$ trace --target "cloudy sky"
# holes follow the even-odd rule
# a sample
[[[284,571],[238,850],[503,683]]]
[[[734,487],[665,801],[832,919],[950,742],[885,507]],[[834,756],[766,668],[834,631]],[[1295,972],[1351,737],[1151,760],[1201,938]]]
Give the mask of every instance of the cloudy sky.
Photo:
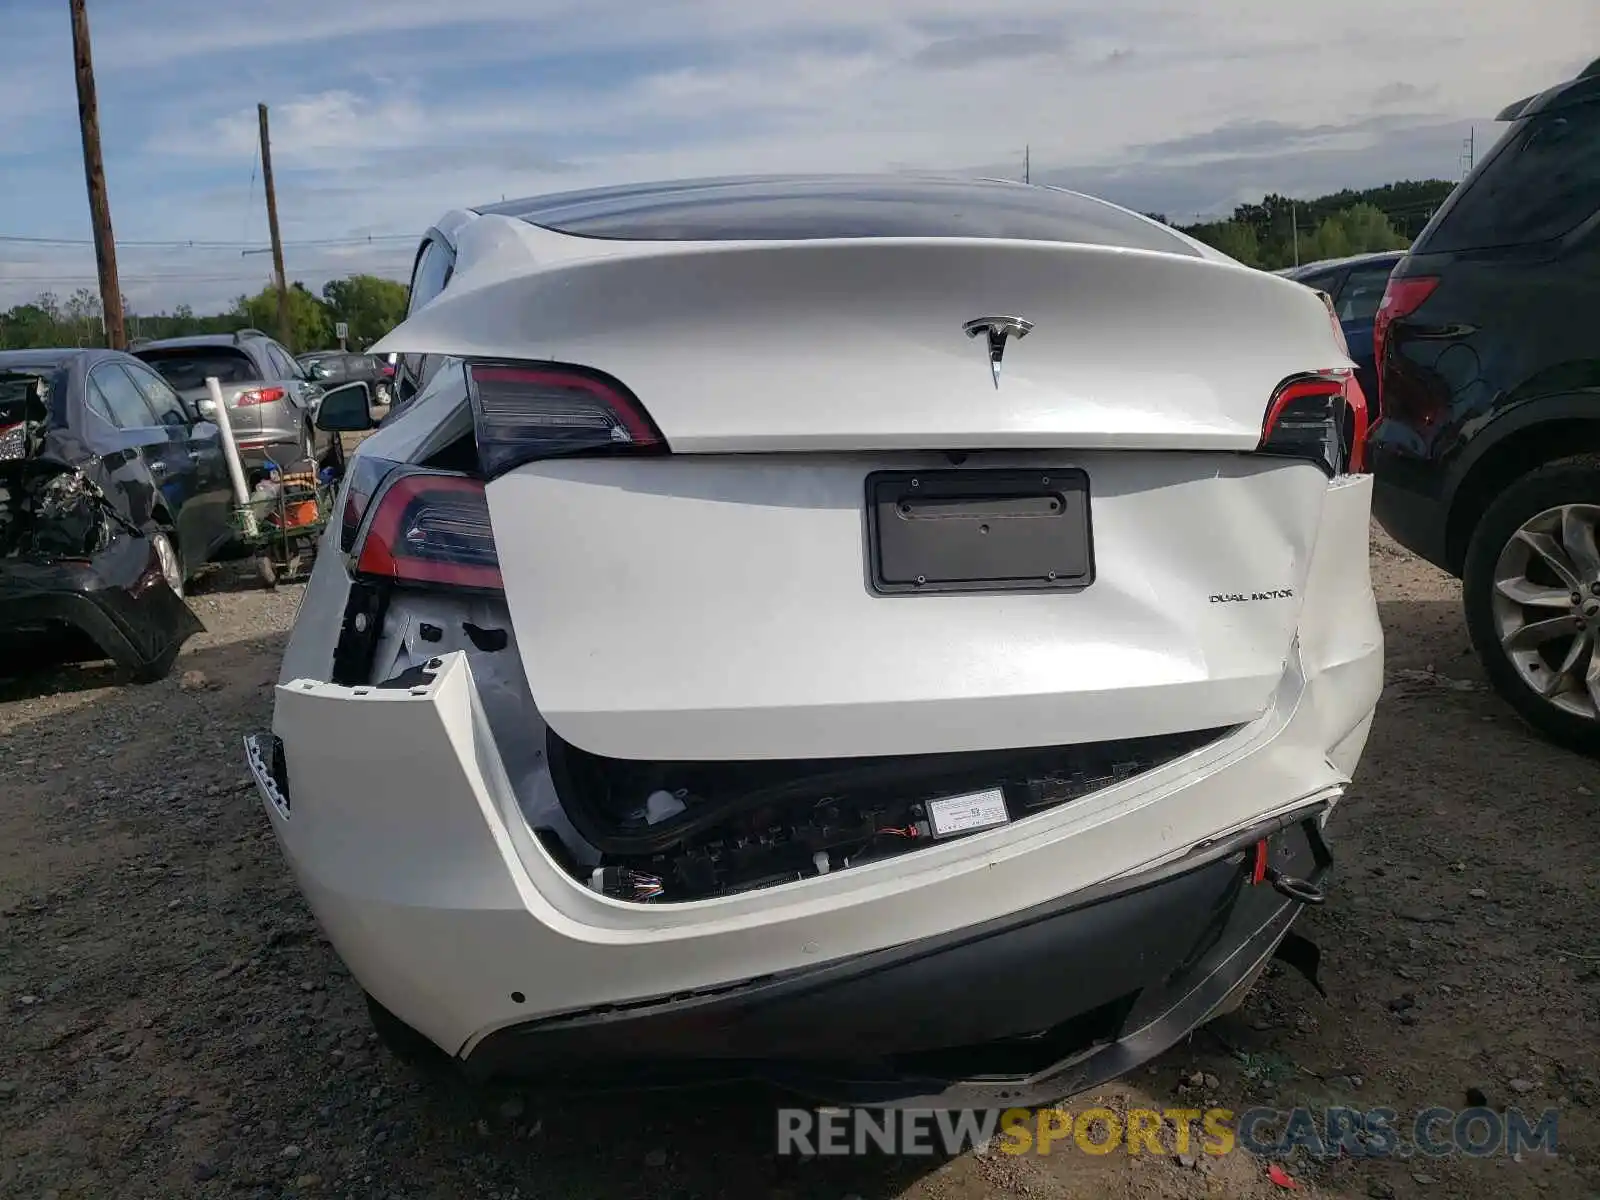
[[[204,312],[266,282],[266,222],[257,153],[256,102],[268,102],[288,274],[312,285],[359,268],[403,277],[416,235],[447,208],[511,196],[643,178],[795,170],[931,170],[1021,176],[1024,145],[1031,146],[1033,177],[1187,221],[1273,190],[1306,196],[1401,178],[1458,177],[1463,139],[1474,126],[1480,151],[1497,135],[1491,117],[1506,103],[1571,75],[1600,52],[1600,5],[1593,0],[1541,0],[1515,5],[1476,0],[1346,0],[1324,5],[1272,0],[375,0],[89,0],[108,180],[125,292],[145,312],[186,301]],[[66,0],[0,0],[0,181],[0,306],[95,282],[85,195]]]

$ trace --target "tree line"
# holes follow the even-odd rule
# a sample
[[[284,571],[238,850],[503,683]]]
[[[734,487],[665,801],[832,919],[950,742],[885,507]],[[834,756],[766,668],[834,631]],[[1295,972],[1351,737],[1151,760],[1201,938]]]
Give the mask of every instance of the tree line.
[[[1442,180],[1398,182],[1360,191],[1347,189],[1305,201],[1270,193],[1258,203],[1237,205],[1230,219],[1175,227],[1249,266],[1271,270],[1320,260],[1408,247],[1456,185]],[[1152,217],[1172,225],[1163,214],[1151,213]]]
[[[296,353],[336,347],[335,326],[339,321],[348,324],[347,346],[356,350],[371,345],[404,319],[408,297],[405,285],[372,275],[356,275],[326,282],[319,297],[298,281],[289,287],[290,315],[289,349]],[[98,293],[81,287],[64,299],[49,291],[31,301],[0,312],[0,349],[107,345]],[[270,285],[254,295],[240,295],[228,311],[206,315],[196,314],[188,304],[179,304],[169,312],[138,314],[124,297],[129,339],[154,339],[231,332],[249,326],[280,337],[277,290]]]

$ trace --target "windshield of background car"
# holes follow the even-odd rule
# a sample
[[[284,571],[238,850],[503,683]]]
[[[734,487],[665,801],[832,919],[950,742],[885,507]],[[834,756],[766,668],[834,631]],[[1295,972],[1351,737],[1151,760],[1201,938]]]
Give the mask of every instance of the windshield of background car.
[[[1529,244],[1563,237],[1600,211],[1600,103],[1599,99],[1536,114],[1517,122],[1505,134],[1475,176],[1469,180],[1417,246],[1418,252],[1448,252]]]
[[[242,352],[220,347],[190,347],[149,350],[141,350],[136,356],[156,369],[175,390],[182,391],[204,389],[206,377],[215,376],[221,384],[245,383],[259,379],[259,373],[247,355]]]

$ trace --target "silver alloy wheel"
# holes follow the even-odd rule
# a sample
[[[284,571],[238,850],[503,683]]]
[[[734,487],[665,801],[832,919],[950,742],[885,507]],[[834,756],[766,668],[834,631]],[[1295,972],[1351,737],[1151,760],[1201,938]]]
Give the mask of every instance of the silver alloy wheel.
[[[183,587],[184,583],[182,570],[172,543],[165,533],[157,532],[152,537],[152,541],[163,578],[173,592],[180,597],[184,595]]]
[[[1573,504],[1547,509],[1525,522],[1504,545],[1495,565],[1492,610],[1502,649],[1524,683],[1547,703],[1587,720],[1600,720],[1600,597],[1600,550],[1597,546],[1600,505]]]

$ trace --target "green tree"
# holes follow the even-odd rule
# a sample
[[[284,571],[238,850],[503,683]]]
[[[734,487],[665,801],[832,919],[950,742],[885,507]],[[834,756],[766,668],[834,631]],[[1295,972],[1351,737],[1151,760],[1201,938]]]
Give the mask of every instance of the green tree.
[[[1384,212],[1373,204],[1357,203],[1339,215],[1353,254],[1407,248],[1411,239],[1397,232]]]
[[[0,349],[19,349],[59,345],[58,322],[42,301],[46,298],[41,296],[40,302],[18,305],[0,315]]]
[[[1342,217],[1334,216],[1323,221],[1309,237],[1302,238],[1298,253],[1302,263],[1344,257],[1356,252],[1352,250],[1348,233]]]
[[[332,324],[326,307],[320,299],[297,281],[288,289],[290,323],[288,347],[293,353],[326,348],[332,341]],[[269,285],[253,296],[240,296],[236,302],[235,314],[243,324],[281,337],[278,316],[278,299],[275,286]]]
[[[333,321],[344,321],[349,325],[348,342],[351,348],[365,347],[385,335],[405,318],[408,297],[406,287],[394,281],[366,274],[330,281],[324,285],[323,296]]]
[[[1257,232],[1253,224],[1235,220],[1195,226],[1185,232],[1247,266],[1258,267],[1263,266],[1261,249]]]

